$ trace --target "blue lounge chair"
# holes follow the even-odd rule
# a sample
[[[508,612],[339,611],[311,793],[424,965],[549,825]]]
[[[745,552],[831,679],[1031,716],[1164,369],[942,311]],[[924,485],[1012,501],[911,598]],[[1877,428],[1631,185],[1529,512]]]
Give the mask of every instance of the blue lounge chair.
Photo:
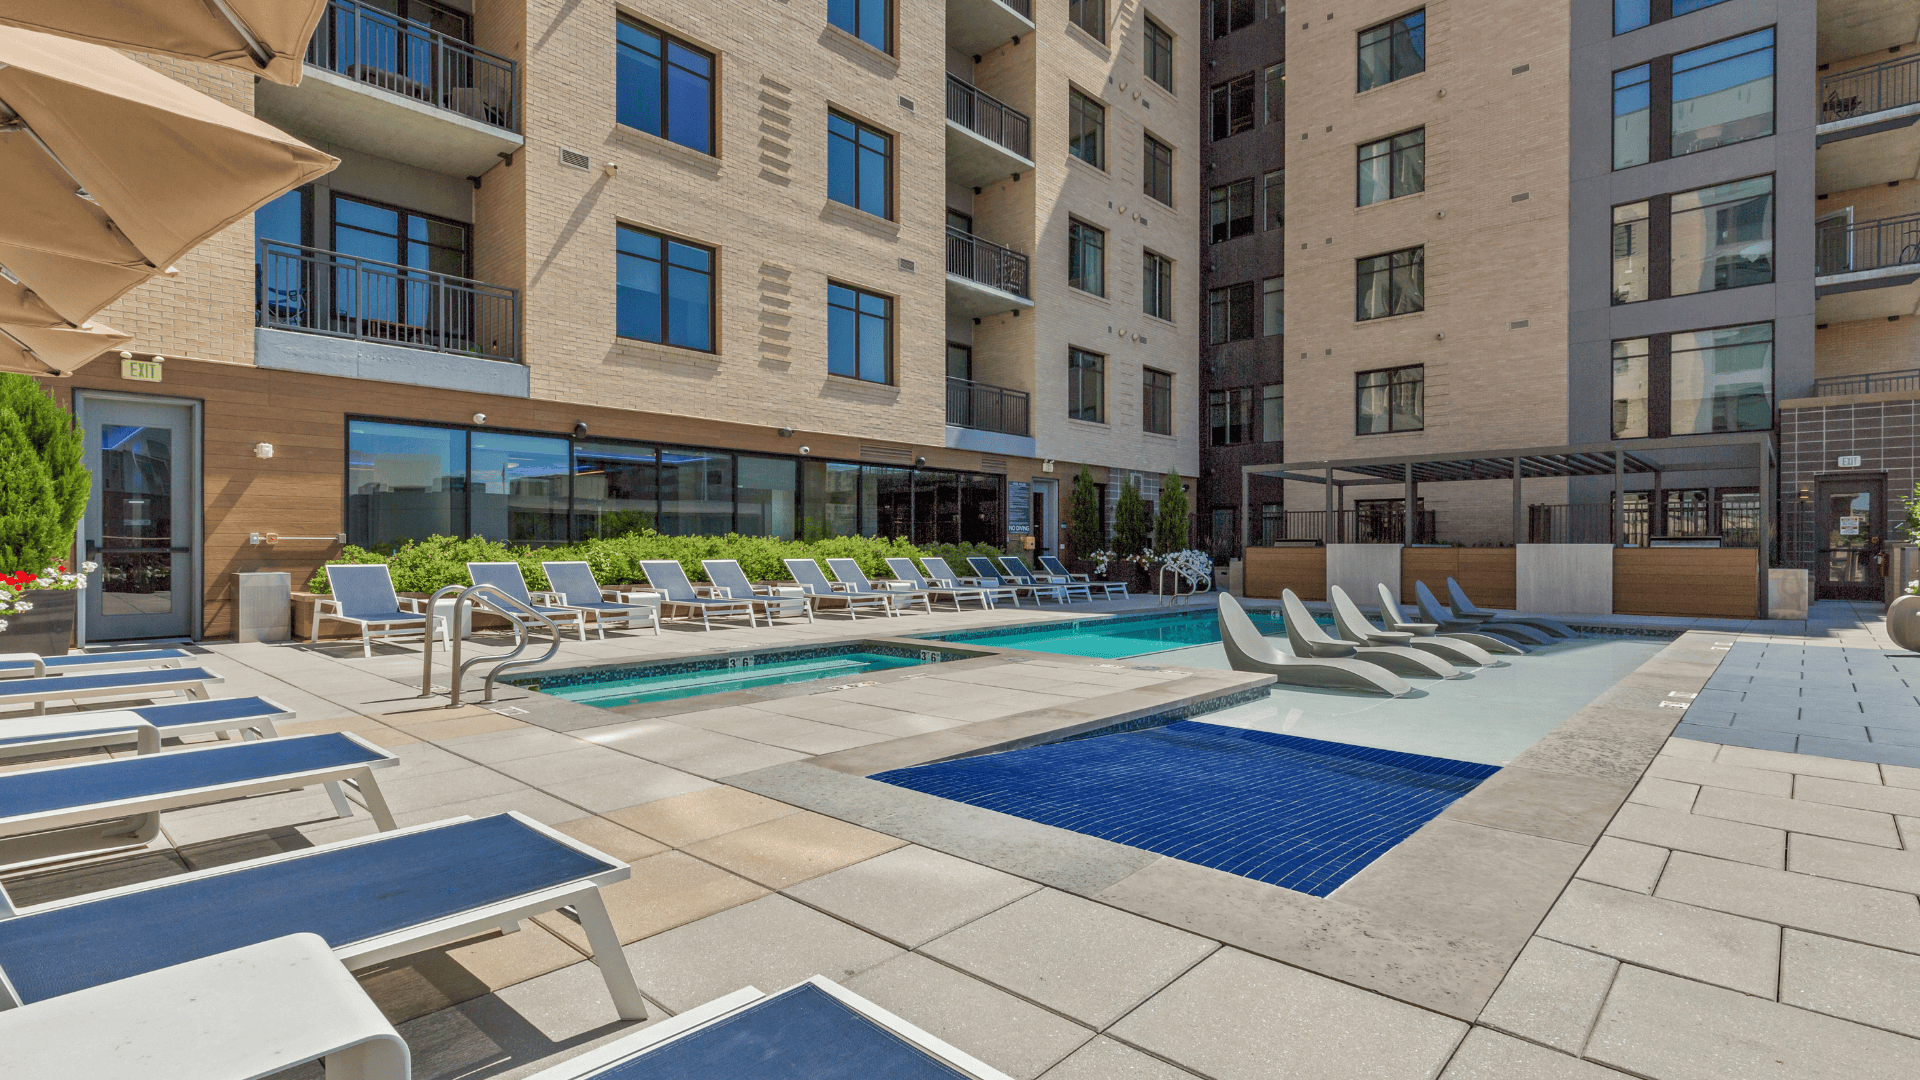
[[[718,590],[721,598],[750,601],[771,626],[775,617],[806,617],[810,623],[815,621],[813,609],[803,589],[796,587],[755,586],[737,561],[732,559],[702,560],[702,566],[714,588]]]
[[[14,719],[0,719],[0,759],[136,743],[140,753],[158,752],[161,740],[210,733],[226,738],[276,738],[276,722],[294,719],[295,712],[263,696],[199,700],[121,709],[88,711]]]
[[[1129,589],[1125,582],[1099,581],[1092,581],[1088,574],[1072,574],[1057,557],[1049,555],[1040,555],[1037,560],[1043,568],[1056,578],[1060,578],[1088,585],[1092,589],[1101,589],[1108,598],[1118,597],[1125,598],[1129,596]]]
[[[993,591],[982,587],[973,588],[935,584],[926,577],[909,557],[887,557],[885,562],[896,578],[931,597],[948,599],[959,611],[963,599],[975,599],[981,603],[983,610],[992,607]]]
[[[177,648],[89,654],[81,653],[44,657],[30,653],[0,653],[0,678],[39,677],[73,672],[94,673],[111,671],[179,667],[195,655]]]
[[[851,618],[858,619],[860,611],[877,609],[889,616],[897,615],[892,599],[883,594],[857,594],[835,588],[815,560],[808,558],[789,558],[782,561],[795,582],[806,591],[809,602],[815,609],[834,608],[847,611]]]
[[[539,623],[540,619],[530,612],[535,612],[553,622],[555,635],[559,636],[564,623],[572,622],[582,642],[587,640],[584,611],[573,607],[550,606],[555,596],[543,593],[539,603],[529,592],[521,566],[516,562],[468,562],[466,566],[475,585],[485,585],[499,590],[525,607],[526,611],[507,604],[496,610],[505,612],[507,618],[530,627]]]
[[[317,599],[310,629],[310,643],[318,642],[321,622],[327,621],[343,622],[360,627],[364,657],[371,657],[371,641],[375,638],[388,638],[421,635],[424,644],[430,637],[435,626],[441,631],[443,650],[450,647],[445,618],[426,612],[420,599],[397,597],[387,565],[382,564],[330,564],[325,567],[331,595]]]
[[[990,559],[980,556],[968,556],[966,561],[980,583],[997,588],[1009,588],[1027,593],[1035,598],[1036,604],[1049,597],[1062,604],[1066,602],[1065,590],[1059,586],[1043,585],[1036,582],[1023,583],[1012,579],[995,566]]]
[[[1049,574],[1045,575],[1035,573],[1019,557],[1007,555],[1000,558],[1001,565],[1014,580],[1022,585],[1050,585],[1061,589],[1064,598],[1070,601],[1076,592],[1089,603],[1093,599],[1091,585],[1077,581],[1070,576],[1061,577]]]
[[[910,607],[917,603],[925,608],[928,613],[932,613],[930,596],[926,591],[911,588],[897,589],[885,589],[877,587],[868,579],[856,560],[849,558],[830,558],[826,561],[836,579],[847,587],[846,592],[852,595],[874,595],[885,596],[896,610],[902,606]]]
[[[0,1008],[28,1004],[295,933],[318,933],[347,967],[356,970],[507,927],[533,915],[572,908],[621,1017],[644,1020],[647,1012],[598,890],[630,877],[631,867],[516,812],[477,819],[458,818],[212,868],[29,907],[16,907],[0,886]]]
[[[682,618],[690,619],[697,615],[702,622],[704,630],[711,630],[712,616],[729,617],[747,616],[750,626],[757,626],[755,603],[747,599],[698,596],[683,566],[676,560],[642,560],[640,566],[649,583],[661,596],[661,615],[666,618],[670,612],[679,611]]]
[[[206,686],[223,682],[223,678],[202,668],[162,669],[99,674],[69,675],[0,680],[0,706],[31,704],[35,714],[43,714],[48,700],[152,699],[177,695],[198,699],[211,697]]]
[[[922,562],[926,566],[931,582],[947,588],[976,588],[985,592],[995,606],[1002,599],[1010,601],[1015,607],[1019,607],[1019,590],[1011,586],[990,585],[977,579],[959,576],[943,558],[935,556],[922,556]]]
[[[622,600],[618,590],[600,586],[588,563],[581,561],[542,561],[542,568],[561,607],[592,615],[598,637],[603,640],[605,624],[609,621],[619,621],[630,630],[636,620],[652,626],[656,636],[660,636],[659,605],[655,600]],[[615,600],[608,600],[608,593],[614,594]]]

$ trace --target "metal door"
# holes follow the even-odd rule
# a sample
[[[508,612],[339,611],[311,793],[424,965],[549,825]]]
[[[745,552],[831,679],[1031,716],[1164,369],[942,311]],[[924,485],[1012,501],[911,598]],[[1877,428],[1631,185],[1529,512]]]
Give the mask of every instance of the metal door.
[[[189,637],[195,634],[198,608],[197,549],[199,528],[197,407],[190,403],[82,393],[76,396],[76,411],[84,432],[86,463],[94,479],[83,531],[85,558],[100,564],[88,583],[84,622],[86,641]]]
[[[1883,597],[1884,478],[1839,478],[1819,480],[1816,500],[1818,551],[1815,570],[1817,598],[1875,601]]]

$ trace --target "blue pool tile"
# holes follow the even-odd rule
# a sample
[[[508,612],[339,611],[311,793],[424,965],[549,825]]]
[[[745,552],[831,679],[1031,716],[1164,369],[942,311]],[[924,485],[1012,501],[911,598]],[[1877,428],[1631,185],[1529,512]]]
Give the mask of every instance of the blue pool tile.
[[[873,779],[1144,849],[1317,896],[1328,894],[1493,773],[1493,766],[1182,720],[1165,726],[885,772]]]

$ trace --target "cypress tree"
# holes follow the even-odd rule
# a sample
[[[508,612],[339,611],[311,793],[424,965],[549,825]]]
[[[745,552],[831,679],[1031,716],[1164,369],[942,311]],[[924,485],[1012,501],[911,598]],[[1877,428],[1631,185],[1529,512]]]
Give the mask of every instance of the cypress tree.
[[[1138,555],[1148,547],[1149,525],[1145,504],[1134,481],[1130,477],[1120,491],[1115,512],[1114,549],[1118,554],[1125,556]]]
[[[1087,466],[1083,465],[1074,480],[1070,500],[1069,546],[1071,555],[1078,559],[1086,559],[1102,547],[1104,540],[1100,527],[1098,496],[1093,478]]]
[[[1188,545],[1188,502],[1181,479],[1176,472],[1170,471],[1162,480],[1161,497],[1158,505],[1155,529],[1155,549],[1163,553],[1186,549]]]
[[[22,374],[0,374],[0,411],[12,413],[22,424],[26,438],[46,468],[57,508],[57,528],[64,537],[72,538],[86,508],[91,487],[91,477],[84,465],[83,435],[74,427],[72,415],[46,394],[34,380]],[[62,542],[58,548],[63,553],[52,561],[60,561],[70,545]],[[44,563],[31,568],[37,570],[52,563]]]
[[[61,527],[61,509],[47,465],[35,449],[20,418],[7,409],[0,409],[0,572],[36,572],[64,559],[74,533]]]

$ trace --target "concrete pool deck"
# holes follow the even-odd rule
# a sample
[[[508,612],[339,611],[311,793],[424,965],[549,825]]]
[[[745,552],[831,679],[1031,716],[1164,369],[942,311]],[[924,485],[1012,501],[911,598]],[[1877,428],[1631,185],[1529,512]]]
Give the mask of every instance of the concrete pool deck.
[[[290,731],[353,730],[403,757],[381,782],[402,824],[517,808],[634,863],[634,879],[608,891],[608,905],[656,1019],[750,984],[770,991],[822,973],[1014,1076],[1069,1080],[1111,1077],[1608,1077],[1896,1076],[1920,1073],[1920,862],[1920,770],[1667,737],[1683,711],[1665,704],[1702,691],[1737,641],[1883,651],[1873,617],[1822,604],[1808,627],[1718,625],[1680,637],[1325,900],[864,779],[878,769],[1037,740],[1245,691],[1256,677],[1023,653],[866,675],[869,686],[663,703],[631,716],[507,689],[491,709],[418,700],[419,651],[391,646],[365,661],[356,646],[207,645],[225,695],[267,694],[300,712]],[[416,1077],[517,1077],[624,1032],[570,922],[558,917],[370,970],[361,979],[413,1046]],[[262,797],[169,815],[163,845],[138,856],[9,882],[23,903],[364,833],[368,820],[337,821],[319,791]],[[863,620],[567,642],[556,666],[942,631],[1152,607],[1153,601]]]

